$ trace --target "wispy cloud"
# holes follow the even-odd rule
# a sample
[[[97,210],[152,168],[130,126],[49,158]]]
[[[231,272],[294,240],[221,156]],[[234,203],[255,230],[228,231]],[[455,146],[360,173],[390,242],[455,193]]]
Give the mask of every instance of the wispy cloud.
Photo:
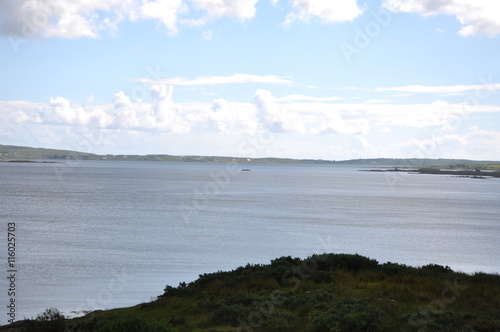
[[[290,77],[272,75],[268,75],[238,74],[232,74],[234,75],[222,76],[206,76],[195,78],[189,78],[179,77],[156,80],[149,78],[140,78],[135,80],[139,82],[151,84],[162,84],[178,86],[214,85],[246,83],[282,84],[287,85],[295,84]]]
[[[330,102],[343,100],[346,98],[336,96],[330,97],[319,97],[303,95],[294,94],[292,95],[288,95],[277,99],[278,102],[288,103],[291,102]]]
[[[445,95],[461,95],[476,91],[484,91],[486,90],[491,92],[496,90],[500,90],[500,84],[483,84],[481,85],[465,85],[443,86],[435,86],[413,85],[403,86],[399,87],[377,88],[375,90],[376,92],[393,91],[399,92],[418,93],[431,93]]]

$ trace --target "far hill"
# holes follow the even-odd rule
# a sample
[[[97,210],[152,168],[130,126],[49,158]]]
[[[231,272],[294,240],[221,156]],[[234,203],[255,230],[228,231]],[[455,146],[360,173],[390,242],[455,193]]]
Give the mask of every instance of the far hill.
[[[460,159],[420,159],[416,158],[404,159],[385,158],[365,159],[358,159],[338,161],[332,160],[310,159],[272,158],[253,158],[218,156],[178,156],[162,154],[136,155],[114,155],[110,154],[104,155],[75,151],[28,147],[20,146],[0,145],[0,160],[76,160],[116,160],[139,161],[158,161],[181,162],[227,162],[250,163],[287,163],[310,164],[325,164],[354,165],[376,167],[392,166],[399,167],[418,167],[427,166],[472,168],[477,166],[500,165],[500,161],[479,161]]]

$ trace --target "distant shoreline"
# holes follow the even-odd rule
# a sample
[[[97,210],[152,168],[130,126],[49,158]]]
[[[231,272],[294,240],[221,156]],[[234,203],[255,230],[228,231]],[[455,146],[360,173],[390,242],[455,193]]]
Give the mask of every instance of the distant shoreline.
[[[49,161],[31,160],[0,160],[0,162],[5,163],[59,163],[55,161]]]
[[[441,167],[463,166],[469,168],[485,167],[496,166],[500,171],[500,161],[484,161],[461,159],[442,159],[420,158],[375,158],[343,160],[305,159],[282,158],[276,157],[251,158],[243,157],[219,156],[189,155],[176,155],[158,154],[136,155],[118,155],[110,154],[102,155],[84,152],[65,150],[26,147],[22,146],[0,145],[0,161],[8,160],[37,161],[51,161],[60,162],[74,160],[139,161],[191,162],[209,162],[232,163],[269,163],[292,164],[311,164],[334,165],[350,165],[380,167],[386,166],[395,167],[428,167],[432,166]]]
[[[485,179],[494,177],[496,178],[500,178],[500,170],[490,169],[482,169],[478,168],[474,170],[452,169],[442,169],[434,168],[428,167],[430,168],[396,168],[384,170],[378,169],[361,170],[359,171],[376,172],[402,172],[410,174],[422,174],[445,175],[450,175],[458,177],[463,177],[479,179]]]

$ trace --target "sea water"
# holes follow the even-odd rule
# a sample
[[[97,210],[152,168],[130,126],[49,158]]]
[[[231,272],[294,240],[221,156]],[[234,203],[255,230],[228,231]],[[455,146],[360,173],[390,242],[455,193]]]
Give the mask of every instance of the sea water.
[[[500,273],[500,179],[477,179],[448,176],[386,172],[364,172],[365,167],[328,165],[199,163],[101,161],[72,161],[60,163],[0,163],[0,210],[2,242],[1,306],[5,308],[9,297],[7,232],[9,225],[15,224],[16,319],[30,318],[48,308],[56,307],[67,316],[78,315],[83,311],[128,306],[150,301],[162,293],[165,286],[195,280],[199,274],[232,269],[250,263],[268,263],[272,259],[286,255],[304,258],[315,253],[358,253],[383,262],[389,261],[415,266],[432,263],[450,266],[454,270],[470,273],[478,271]],[[7,323],[8,316],[1,314],[0,324]]]

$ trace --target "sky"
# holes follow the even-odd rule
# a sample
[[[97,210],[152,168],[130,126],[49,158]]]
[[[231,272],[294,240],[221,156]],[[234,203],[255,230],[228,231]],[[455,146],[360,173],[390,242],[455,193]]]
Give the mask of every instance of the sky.
[[[0,144],[74,150],[102,154],[143,154],[210,155],[248,157],[276,157],[339,160],[363,158],[458,158],[500,161],[500,0],[190,0],[0,0]]]

